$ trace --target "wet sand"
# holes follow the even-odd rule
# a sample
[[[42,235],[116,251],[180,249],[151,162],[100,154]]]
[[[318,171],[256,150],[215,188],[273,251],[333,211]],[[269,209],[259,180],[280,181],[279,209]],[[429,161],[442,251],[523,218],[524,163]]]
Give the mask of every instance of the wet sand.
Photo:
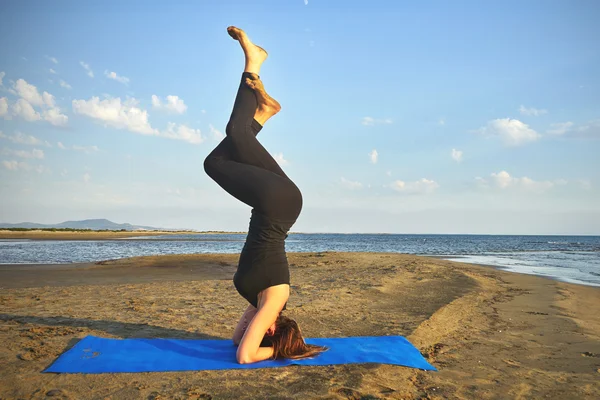
[[[0,398],[53,399],[459,399],[600,399],[600,289],[434,258],[388,253],[324,253],[288,253],[292,280],[292,290],[286,314],[296,319],[307,337],[404,335],[440,370],[429,372],[398,366],[371,364],[243,370],[118,374],[41,374],[57,357],[87,335],[119,338],[138,337],[229,339],[246,303],[236,292],[231,281],[238,254],[208,254],[155,256],[73,265],[0,265]]]

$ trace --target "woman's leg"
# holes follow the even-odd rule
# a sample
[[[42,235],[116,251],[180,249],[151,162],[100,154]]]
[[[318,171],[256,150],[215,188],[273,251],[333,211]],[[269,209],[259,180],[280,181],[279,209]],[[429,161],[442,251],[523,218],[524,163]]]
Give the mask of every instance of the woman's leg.
[[[254,208],[260,213],[269,217],[285,220],[296,220],[302,208],[303,201],[301,193],[295,184],[288,178],[263,168],[238,162],[224,157],[207,157],[204,162],[204,168],[206,173],[227,192],[239,200]]]
[[[279,165],[260,143],[255,136],[262,128],[253,116],[257,106],[257,101],[253,91],[245,84],[245,78],[249,74],[244,71],[238,91],[231,116],[226,131],[227,135],[206,158],[204,162],[204,168],[206,173],[231,195],[265,215],[275,218],[288,220],[295,219],[299,214],[302,207],[302,197],[300,191],[284,172]]]
[[[245,65],[234,103],[233,110],[226,128],[226,137],[208,157],[221,157],[267,169],[287,178],[284,172],[264,147],[256,140],[256,136],[266,121],[281,109],[280,105],[266,93],[258,75],[262,64],[267,59],[267,53],[263,48],[252,43],[245,32],[238,28],[230,26],[227,30],[230,36],[239,42],[245,55]]]
[[[206,173],[230,194],[263,214],[274,218],[290,220],[297,217],[302,207],[302,197],[299,190],[283,171],[279,165],[255,137],[262,127],[255,118],[259,105],[255,92],[246,82],[247,77],[255,81],[259,78],[257,74],[249,71],[243,72],[231,116],[226,129],[226,136],[204,161],[204,168]],[[258,70],[260,66],[254,65],[247,60],[246,69]]]
[[[245,81],[247,78],[253,76],[249,73],[244,71],[239,87],[231,116],[226,128],[226,140],[227,146],[230,150],[230,156],[235,161],[269,170],[281,176],[289,179],[276,161],[258,140],[253,132],[257,132],[262,129],[262,125],[254,118],[258,105],[257,97],[254,92]]]

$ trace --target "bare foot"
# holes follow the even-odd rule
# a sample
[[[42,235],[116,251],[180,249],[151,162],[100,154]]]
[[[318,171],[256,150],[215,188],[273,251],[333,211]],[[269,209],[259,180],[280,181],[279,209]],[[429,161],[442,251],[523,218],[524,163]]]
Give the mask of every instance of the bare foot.
[[[254,118],[263,125],[267,120],[281,110],[281,105],[277,101],[267,94],[261,81],[256,74],[252,74],[252,78],[246,78],[246,83],[250,88],[254,90],[258,104],[257,110]]]
[[[239,41],[246,56],[247,60],[260,64],[266,60],[268,53],[261,47],[252,43],[245,32],[241,29],[234,26],[229,26],[227,29],[229,35],[235,40]]]

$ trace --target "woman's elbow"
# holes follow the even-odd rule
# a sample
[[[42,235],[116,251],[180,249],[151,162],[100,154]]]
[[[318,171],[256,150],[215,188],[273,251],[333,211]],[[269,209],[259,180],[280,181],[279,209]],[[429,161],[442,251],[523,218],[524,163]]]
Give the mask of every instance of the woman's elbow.
[[[236,355],[237,362],[240,364],[249,364],[255,361],[249,356],[251,355],[243,353],[238,352]]]

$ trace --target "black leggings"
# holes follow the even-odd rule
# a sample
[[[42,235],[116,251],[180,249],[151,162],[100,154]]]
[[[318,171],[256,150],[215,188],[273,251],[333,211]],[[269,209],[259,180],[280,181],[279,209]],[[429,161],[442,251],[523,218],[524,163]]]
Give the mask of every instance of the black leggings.
[[[251,73],[243,72],[231,116],[226,128],[226,136],[206,158],[204,162],[205,172],[226,191],[239,200],[252,207],[258,212],[270,218],[288,221],[295,221],[300,213],[302,206],[302,196],[300,191],[283,171],[275,160],[255,137],[263,127],[254,118],[257,107],[257,101],[255,93],[245,82],[246,78],[251,78]]]

